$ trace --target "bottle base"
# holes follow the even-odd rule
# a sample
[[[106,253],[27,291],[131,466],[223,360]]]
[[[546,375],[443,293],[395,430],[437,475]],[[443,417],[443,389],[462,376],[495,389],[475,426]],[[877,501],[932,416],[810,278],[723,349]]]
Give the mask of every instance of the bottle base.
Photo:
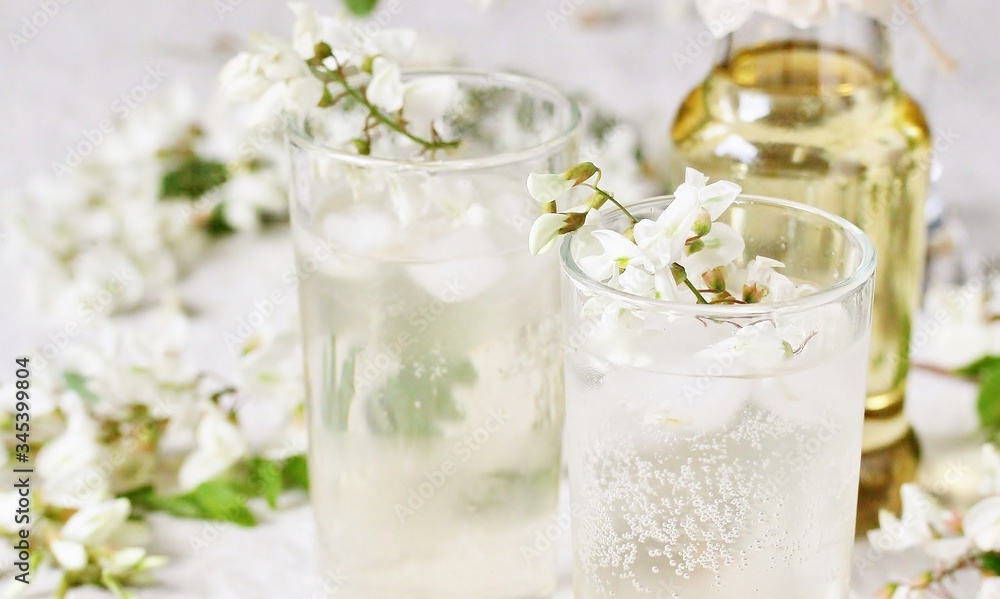
[[[903,434],[892,443],[882,445],[869,451],[866,449],[862,455],[856,525],[856,536],[864,536],[868,531],[878,528],[878,516],[880,511],[884,509],[899,515],[901,508],[900,487],[904,484],[915,480],[920,454],[918,441],[911,427],[906,425]],[[870,424],[866,421],[866,428]]]

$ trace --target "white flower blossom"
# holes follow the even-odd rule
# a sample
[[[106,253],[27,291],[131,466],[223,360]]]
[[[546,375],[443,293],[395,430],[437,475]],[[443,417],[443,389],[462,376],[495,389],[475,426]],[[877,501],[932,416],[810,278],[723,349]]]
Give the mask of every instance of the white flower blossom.
[[[963,521],[963,533],[972,540],[976,547],[983,551],[1000,551],[1000,497],[993,496],[982,500],[967,511]]]
[[[884,510],[879,513],[880,529],[868,532],[868,538],[873,545],[884,550],[899,551],[922,545],[935,539],[935,533],[946,530],[944,513],[935,499],[914,484],[904,484],[900,490],[903,510],[902,516],[898,518],[890,512]]]
[[[67,571],[72,572],[81,570],[85,568],[89,560],[85,546],[82,543],[60,539],[55,539],[50,543],[49,548],[59,565]]]
[[[427,137],[431,134],[431,127],[443,118],[449,110],[455,106],[459,91],[458,83],[454,78],[442,76],[417,77],[404,85],[402,112],[412,131],[419,135]]]
[[[703,273],[716,267],[728,265],[742,256],[745,248],[745,242],[742,236],[730,226],[724,223],[714,223],[710,232],[701,239],[703,247],[696,252],[687,254],[679,259],[679,263],[688,271],[694,273]]]
[[[563,173],[547,174],[532,173],[528,175],[527,185],[530,196],[541,204],[545,204],[556,201],[560,197],[576,186],[576,181],[569,178]]]
[[[101,543],[111,538],[126,521],[131,510],[129,499],[120,498],[85,506],[70,517],[60,531],[59,535],[62,539],[86,545]]]
[[[37,469],[42,474],[39,488],[42,495],[48,503],[61,507],[76,507],[88,502],[105,498],[109,494],[110,481],[107,475],[101,472],[97,465],[107,457],[97,440],[94,425],[87,416],[79,415],[73,417],[66,431],[48,443],[39,450],[36,463]]]
[[[549,251],[555,244],[559,236],[561,230],[566,226],[568,219],[567,215],[555,213],[553,214],[544,214],[535,220],[529,234],[529,250],[532,254],[537,255]]]
[[[402,108],[404,104],[405,89],[399,65],[384,58],[379,57],[374,60],[372,76],[366,91],[366,96],[369,102],[381,109],[390,113],[394,113]]]
[[[990,298],[982,284],[971,284],[963,286],[936,286],[929,289],[925,299],[922,317],[935,332],[916,350],[920,361],[951,370],[962,368],[990,355],[1000,355],[1000,320],[991,319]]]
[[[245,437],[236,425],[229,421],[219,409],[209,409],[199,423],[196,435],[197,443],[195,450],[188,455],[181,466],[178,476],[180,485],[183,490],[191,490],[222,473],[247,454],[249,448]]]

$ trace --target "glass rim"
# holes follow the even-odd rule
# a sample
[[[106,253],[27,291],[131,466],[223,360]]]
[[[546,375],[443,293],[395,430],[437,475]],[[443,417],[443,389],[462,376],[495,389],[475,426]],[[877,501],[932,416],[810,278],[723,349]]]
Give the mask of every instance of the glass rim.
[[[358,155],[324,143],[304,131],[301,125],[301,119],[292,114],[285,114],[286,129],[290,143],[304,149],[321,153],[344,163],[357,166],[404,170],[417,169],[427,171],[457,171],[502,166],[524,161],[543,156],[568,142],[579,130],[581,122],[581,112],[576,101],[550,83],[528,76],[499,71],[449,67],[445,68],[420,68],[403,70],[403,78],[442,76],[448,76],[469,80],[484,80],[509,88],[523,88],[530,94],[551,96],[568,113],[569,123],[558,133],[548,137],[545,141],[521,149],[475,158],[424,160],[386,158]]]
[[[599,294],[612,297],[631,305],[653,311],[708,317],[749,318],[767,316],[779,312],[794,312],[812,309],[833,303],[850,295],[873,277],[877,262],[876,250],[873,242],[861,229],[844,218],[814,207],[794,201],[750,194],[739,194],[733,205],[760,204],[788,209],[813,215],[830,222],[842,231],[845,237],[857,247],[861,253],[858,264],[850,274],[832,285],[798,298],[766,304],[748,304],[712,305],[657,299],[635,295],[622,290],[612,288],[592,277],[582,270],[572,255],[571,247],[578,236],[576,232],[566,235],[560,245],[559,252],[562,269],[574,282]],[[674,200],[674,195],[660,195],[626,205],[625,208],[638,210],[649,206]],[[616,208],[605,208],[601,212],[613,212]]]

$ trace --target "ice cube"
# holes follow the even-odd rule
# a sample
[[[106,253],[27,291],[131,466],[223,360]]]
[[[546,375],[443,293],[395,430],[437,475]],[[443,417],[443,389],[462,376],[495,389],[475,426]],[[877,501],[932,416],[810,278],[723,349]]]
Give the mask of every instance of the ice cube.
[[[414,282],[433,297],[447,303],[467,301],[487,290],[503,278],[508,268],[507,262],[494,242],[482,227],[467,226],[453,229],[413,247],[411,257],[420,262],[407,266],[407,273]]]
[[[398,227],[389,215],[370,210],[360,210],[348,213],[333,213],[325,215],[322,219],[322,235],[324,240],[332,246],[352,255],[363,257],[377,255],[384,252],[386,248],[398,238]]]

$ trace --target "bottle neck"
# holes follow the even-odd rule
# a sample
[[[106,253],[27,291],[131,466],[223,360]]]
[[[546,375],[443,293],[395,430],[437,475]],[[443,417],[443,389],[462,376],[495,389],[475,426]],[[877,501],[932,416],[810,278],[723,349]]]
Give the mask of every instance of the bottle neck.
[[[875,19],[849,10],[840,10],[837,16],[811,28],[799,28],[782,19],[756,13],[743,27],[723,39],[716,67],[725,71],[738,83],[761,88],[780,88],[789,92],[825,95],[829,92],[843,93],[847,90],[891,79],[891,50],[888,29]]]

